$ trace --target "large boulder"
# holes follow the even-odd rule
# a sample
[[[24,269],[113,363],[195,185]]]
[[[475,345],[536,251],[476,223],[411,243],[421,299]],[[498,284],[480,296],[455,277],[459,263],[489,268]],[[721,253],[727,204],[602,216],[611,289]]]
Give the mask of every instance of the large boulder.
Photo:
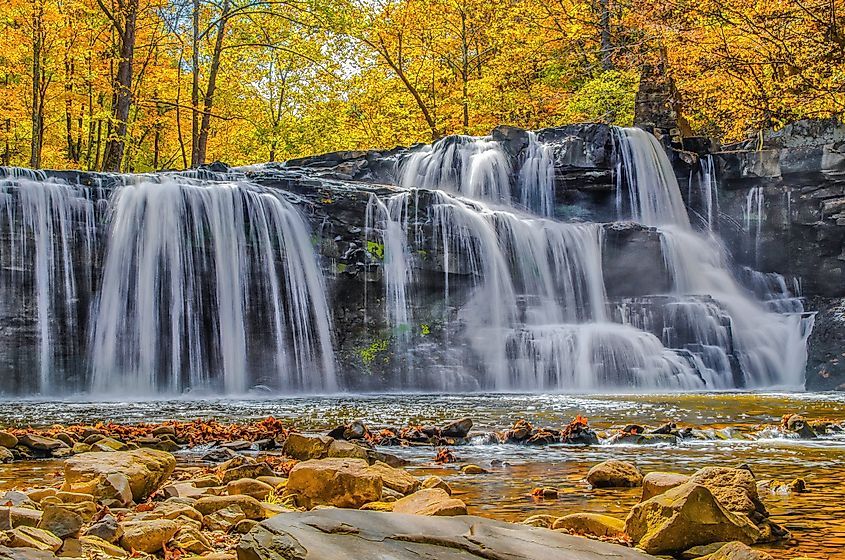
[[[463,438],[467,436],[473,425],[472,419],[468,418],[464,418],[450,422],[440,429],[441,437],[456,438]]]
[[[756,480],[750,470],[725,467],[706,467],[698,471],[690,478],[691,482],[707,487],[716,498],[728,511],[747,514],[756,512],[762,515],[766,515],[765,507],[759,499]]]
[[[657,495],[661,494],[690,480],[690,476],[677,473],[653,471],[646,474],[643,479],[642,486],[642,494],[641,501],[645,501]]]
[[[367,503],[380,500],[383,486],[381,475],[370,469],[367,462],[361,459],[330,458],[300,462],[291,470],[285,490],[285,495],[293,496],[298,506],[310,509],[318,505],[331,505],[344,508],[359,508]]]
[[[0,430],[0,447],[8,448],[12,448],[18,445],[18,438],[14,435],[6,431]]]
[[[174,457],[170,453],[145,448],[131,451],[102,452],[86,453],[69,458],[64,462],[64,478],[63,491],[78,492],[91,494],[100,500],[110,500],[122,505],[127,505],[133,501],[139,502],[144,500],[159,488],[173,472],[176,462]]]
[[[379,558],[395,560],[419,560],[423,558],[442,560],[478,560],[482,558],[501,560],[549,559],[564,560],[655,560],[638,550],[540,528],[471,516],[435,517],[343,509],[324,509],[308,512],[279,515],[263,522],[242,538],[237,548],[238,560],[278,560],[285,558],[316,560],[345,560]]]
[[[462,501],[452,497],[443,490],[438,488],[425,489],[404,497],[396,501],[393,507],[393,511],[397,513],[403,513],[419,515],[438,516],[467,515],[466,504]]]
[[[334,438],[327,436],[307,436],[296,433],[290,433],[285,440],[282,450],[284,454],[298,460],[305,461],[315,459],[320,459],[326,456]]]
[[[405,495],[410,494],[419,489],[421,485],[421,481],[404,470],[391,467],[385,463],[377,461],[368,469],[382,478],[383,487],[385,487]]]
[[[83,518],[77,513],[71,510],[58,505],[46,505],[43,509],[43,514],[38,526],[40,528],[50,532],[61,539],[72,537],[78,537],[83,524]]]
[[[598,464],[591,468],[586,477],[591,486],[595,488],[616,487],[637,487],[641,485],[643,480],[643,476],[637,467],[630,463],[617,460],[609,460]]]
[[[746,516],[733,514],[720,504],[707,487],[689,482],[634,506],[626,520],[625,531],[636,545],[651,554],[669,554],[683,551],[695,546],[717,542],[738,541],[749,544],[754,543],[760,536],[760,531]]]

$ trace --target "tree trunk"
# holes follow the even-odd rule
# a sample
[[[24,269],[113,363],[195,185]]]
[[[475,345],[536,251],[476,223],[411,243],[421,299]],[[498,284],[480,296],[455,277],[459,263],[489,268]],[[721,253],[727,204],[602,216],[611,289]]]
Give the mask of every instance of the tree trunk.
[[[191,92],[192,114],[191,159],[191,167],[197,167],[199,164],[198,158],[199,122],[200,117],[199,108],[200,99],[199,98],[199,17],[200,5],[199,0],[193,0],[192,27],[192,87]]]
[[[31,108],[31,137],[30,166],[34,169],[40,168],[41,162],[41,145],[43,125],[43,108],[41,102],[41,79],[42,69],[41,65],[43,45],[42,40],[42,25],[43,7],[33,5],[32,32],[32,80],[31,85],[32,89]]]
[[[229,15],[229,0],[224,0],[220,18],[218,24],[217,34],[211,63],[206,91],[203,102],[203,110],[199,136],[197,143],[197,160],[196,165],[200,165],[205,164],[210,126],[211,113],[213,106],[213,99],[216,88],[216,82],[219,70],[222,53],[226,22]]]
[[[138,4],[138,0],[119,0],[118,5],[123,15],[122,26],[118,26],[118,34],[120,45],[120,57],[114,82],[114,92],[112,110],[112,116],[114,127],[106,146],[106,153],[103,160],[103,171],[120,171],[126,145],[127,135],[127,128],[132,99],[133,61]]]
[[[601,65],[603,70],[610,70],[614,68],[612,57],[612,52],[613,48],[611,36],[610,13],[610,0],[599,0],[600,14]]]

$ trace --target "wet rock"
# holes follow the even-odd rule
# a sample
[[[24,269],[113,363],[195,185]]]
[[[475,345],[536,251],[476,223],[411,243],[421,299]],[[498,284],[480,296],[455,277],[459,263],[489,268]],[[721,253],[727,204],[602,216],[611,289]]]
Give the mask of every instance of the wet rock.
[[[383,488],[391,489],[404,495],[412,493],[419,489],[421,485],[421,481],[404,470],[394,468],[382,462],[377,462],[369,467],[370,471],[375,473],[381,477]]]
[[[40,521],[42,516],[42,512],[37,510],[28,508],[11,506],[0,507],[0,530],[9,530],[16,527],[27,526],[36,527]]]
[[[787,431],[797,434],[801,439],[815,439],[817,436],[816,432],[804,418],[805,417],[795,414],[784,417],[782,424]]]
[[[759,520],[768,515],[763,504],[758,497],[756,481],[752,473],[748,470],[725,467],[708,467],[699,470],[690,478],[690,482],[702,485],[708,488],[717,500],[729,511],[737,513],[749,514],[756,513]]]
[[[332,505],[337,507],[358,508],[369,502],[379,501],[382,493],[382,479],[379,474],[371,470],[366,461],[359,459],[347,459],[332,458],[328,459],[305,461],[297,464],[290,472],[284,495],[294,496],[297,505],[310,509],[318,505]]]
[[[0,447],[11,448],[15,448],[18,444],[18,438],[14,435],[6,431],[0,431]]]
[[[634,549],[539,528],[472,516],[434,517],[342,509],[327,509],[318,511],[281,515],[265,521],[242,538],[237,548],[239,560],[278,560],[282,558],[307,558],[311,560],[344,560],[378,558],[389,558],[393,560],[417,560],[424,558],[443,560],[466,560],[484,558],[503,560],[545,559],[566,560],[646,560],[650,557]]]
[[[641,501],[645,501],[655,496],[663,493],[673,488],[684,484],[690,480],[689,476],[677,473],[655,471],[647,473],[643,479],[642,486],[642,494]]]
[[[552,527],[554,530],[560,529],[580,534],[592,535],[599,537],[617,537],[623,534],[625,530],[625,521],[609,516],[591,513],[575,513],[560,518],[555,521]]]
[[[674,445],[678,443],[678,436],[671,434],[655,434],[633,433],[621,433],[613,436],[607,443],[611,444],[640,445]]]
[[[718,550],[727,543],[725,542],[717,542],[707,545],[702,545],[693,547],[685,551],[679,555],[681,560],[695,560],[709,555]]]
[[[43,508],[43,513],[38,528],[48,531],[55,535],[61,539],[78,537],[84,522],[81,516],[75,512],[60,506],[52,505],[48,505]]]
[[[10,463],[15,460],[15,456],[10,450],[5,447],[0,446],[0,463]]]
[[[240,479],[254,479],[260,476],[274,476],[274,472],[268,463],[261,461],[254,463],[241,465],[229,468],[224,471],[220,481],[224,484]]]
[[[217,463],[222,463],[240,456],[234,451],[227,448],[215,448],[202,456],[202,460],[205,461]]]
[[[709,556],[707,560],[773,560],[772,556],[762,551],[755,550],[741,542],[731,542],[724,545]]]
[[[593,488],[619,487],[637,487],[641,485],[643,480],[643,476],[635,465],[626,462],[615,460],[609,460],[598,464],[591,468],[586,477],[587,480]]]
[[[166,543],[172,539],[179,529],[179,525],[175,521],[162,519],[145,521],[129,522],[123,525],[124,533],[120,539],[120,545],[127,551],[135,551],[153,554],[161,550]]]
[[[326,456],[334,438],[326,436],[320,436],[310,437],[295,433],[290,433],[285,441],[282,450],[284,454],[290,457],[301,461],[305,461],[313,459],[320,459]]]
[[[389,512],[393,511],[395,506],[395,502],[377,501],[379,502],[371,502],[363,505],[358,509],[365,511],[374,511]]]
[[[6,546],[0,545],[0,559],[7,560],[55,560],[56,556],[50,551],[39,550],[32,548],[10,548]]]
[[[559,518],[555,516],[546,514],[537,514],[529,517],[522,521],[522,524],[528,525],[534,527],[539,527],[551,529],[554,524]]]
[[[364,439],[369,432],[365,424],[359,420],[355,420],[345,427],[343,434],[343,439],[350,440],[357,440]]]
[[[33,434],[25,434],[19,438],[19,443],[30,449],[36,456],[45,457],[50,456],[54,450],[69,447],[65,443],[59,440]]]
[[[133,501],[141,502],[158,489],[167,479],[175,468],[175,459],[170,453],[149,449],[106,453],[100,452],[84,454],[67,459],[64,464],[64,473],[65,481],[61,490],[93,494],[98,500],[112,500],[125,506]]]
[[[251,530],[258,525],[258,521],[245,519],[238,523],[233,527],[232,532],[240,535],[247,534]]]
[[[466,438],[473,425],[472,419],[468,418],[463,418],[461,419],[450,422],[440,429],[440,434],[442,437],[455,438]]]
[[[397,513],[404,513],[420,515],[440,516],[467,515],[466,505],[463,501],[453,498],[443,490],[435,488],[421,490],[398,500],[394,503],[393,511]]]
[[[452,490],[448,483],[444,481],[444,480],[437,476],[430,476],[424,480],[421,485],[421,488],[425,489],[432,488],[438,488],[444,490],[447,494],[452,495]]]
[[[36,504],[32,501],[26,493],[14,490],[11,490],[3,493],[0,497],[0,503],[5,505],[30,507],[33,508],[37,508]]]
[[[26,547],[44,551],[57,552],[60,548],[62,544],[62,540],[48,531],[33,527],[23,526],[11,530],[6,533],[9,540],[8,543],[10,547]]]
[[[105,515],[101,520],[89,526],[85,531],[85,536],[96,537],[110,543],[116,543],[123,534],[123,529],[114,516],[110,515]]]
[[[208,530],[228,532],[238,523],[246,519],[246,515],[242,509],[237,505],[233,504],[225,508],[222,508],[209,515],[206,515],[203,519],[203,527]]]
[[[201,531],[194,527],[181,527],[172,540],[172,547],[180,549],[196,555],[204,554],[212,550],[211,543]]]
[[[231,506],[236,505],[242,510],[248,519],[263,519],[264,508],[260,502],[251,496],[239,495],[234,496],[215,496],[202,498],[195,503],[194,508],[205,516],[212,514],[217,511]]]
[[[533,429],[531,424],[523,419],[520,419],[515,422],[511,429],[505,433],[505,440],[509,442],[518,443],[525,441],[529,438]]]
[[[236,440],[236,441],[221,443],[220,446],[221,448],[228,449],[235,451],[243,451],[251,449],[253,445],[251,442],[244,440]]]
[[[370,450],[350,442],[339,440],[333,440],[329,446],[327,451],[322,458],[357,458],[370,462]]]
[[[758,529],[745,515],[735,515],[722,506],[707,487],[689,482],[634,506],[626,520],[625,531],[638,546],[650,554],[669,554],[681,552],[694,546],[723,541],[739,541],[751,544],[761,536]]]
[[[461,466],[461,472],[464,474],[470,475],[485,474],[489,472],[486,469],[474,464],[469,464]]]
[[[108,437],[106,437],[99,440],[92,445],[92,449],[105,452],[114,451],[124,451],[128,449],[128,445],[115,439]]]
[[[164,425],[162,426],[158,426],[151,431],[152,435],[157,437],[161,436],[168,435],[175,437],[176,435],[176,431],[174,426]]]
[[[253,497],[262,502],[274,489],[271,485],[254,479],[244,478],[231,481],[227,484],[226,489],[227,494],[232,495],[245,495]]]

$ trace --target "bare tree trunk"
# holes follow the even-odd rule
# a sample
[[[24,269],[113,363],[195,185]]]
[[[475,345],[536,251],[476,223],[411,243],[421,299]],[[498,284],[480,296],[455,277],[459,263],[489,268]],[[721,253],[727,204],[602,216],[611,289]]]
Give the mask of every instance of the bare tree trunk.
[[[108,140],[103,161],[103,171],[120,171],[127,140],[127,128],[132,99],[133,62],[138,5],[138,0],[118,0],[118,6],[123,17],[121,22],[117,20],[114,14],[110,16],[118,32],[120,51],[120,57],[114,82],[114,92],[112,108],[112,117],[114,129]]]
[[[33,4],[32,33],[32,65],[31,132],[30,166],[34,169],[40,168],[43,131],[43,113],[41,87],[42,81],[41,77],[43,70],[41,66],[43,43],[42,27],[43,11],[43,6]]]
[[[193,0],[192,27],[192,81],[191,98],[192,108],[191,167],[196,167],[199,165],[198,156],[199,126],[200,117],[199,106],[200,102],[199,95],[199,18],[200,4],[199,0]]]
[[[213,100],[216,89],[216,82],[219,70],[222,53],[226,22],[229,15],[229,9],[230,5],[229,0],[224,0],[220,17],[218,23],[217,34],[215,42],[206,90],[203,101],[203,110],[199,136],[197,143],[197,155],[195,165],[201,165],[205,163],[207,151],[208,140],[210,129],[210,122],[213,105]]]
[[[73,128],[74,124],[73,111],[73,103],[72,96],[73,92],[74,66],[74,62],[69,58],[67,48],[64,57],[65,79],[65,121],[66,135],[67,157],[70,162],[78,163],[80,155],[77,151]]]
[[[613,46],[612,43],[610,19],[610,0],[599,0],[600,14],[601,65],[603,70],[610,70],[614,68],[612,57]]]

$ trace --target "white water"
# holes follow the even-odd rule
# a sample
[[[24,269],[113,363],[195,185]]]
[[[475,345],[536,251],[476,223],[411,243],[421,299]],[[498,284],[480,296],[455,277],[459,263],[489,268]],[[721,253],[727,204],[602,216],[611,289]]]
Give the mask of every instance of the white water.
[[[144,177],[119,189],[112,199],[113,210],[92,344],[93,388],[99,392],[131,391],[145,394],[207,388],[219,392],[242,393],[259,382],[284,391],[331,391],[337,388],[331,339],[330,318],[321,274],[316,265],[306,226],[292,205],[277,194],[240,181],[201,182],[178,176]],[[269,363],[249,363],[247,356],[251,345],[262,345]]]

